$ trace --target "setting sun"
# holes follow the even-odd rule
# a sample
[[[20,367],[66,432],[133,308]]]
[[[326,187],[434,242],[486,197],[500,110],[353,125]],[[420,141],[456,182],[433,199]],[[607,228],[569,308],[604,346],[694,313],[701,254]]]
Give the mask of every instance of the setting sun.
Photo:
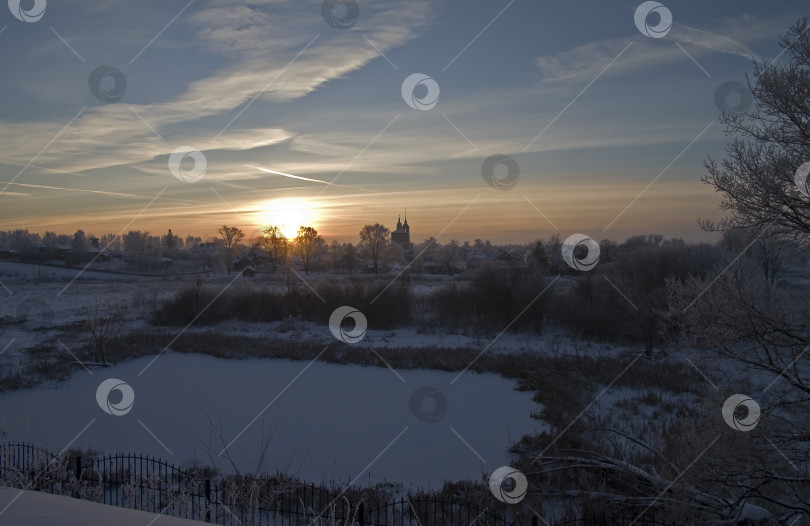
[[[256,221],[261,228],[271,225],[279,226],[283,234],[288,238],[294,238],[300,226],[311,226],[317,228],[318,214],[308,200],[297,198],[279,198],[266,201],[261,204],[256,215]]]

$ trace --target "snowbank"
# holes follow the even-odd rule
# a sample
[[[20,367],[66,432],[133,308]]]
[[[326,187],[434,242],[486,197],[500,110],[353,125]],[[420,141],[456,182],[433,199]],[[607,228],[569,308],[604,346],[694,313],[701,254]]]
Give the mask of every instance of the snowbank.
[[[0,487],[0,525],[29,526],[145,526],[153,523],[160,526],[192,526],[206,524],[201,522],[156,515],[156,514],[110,506],[72,498],[10,488]]]

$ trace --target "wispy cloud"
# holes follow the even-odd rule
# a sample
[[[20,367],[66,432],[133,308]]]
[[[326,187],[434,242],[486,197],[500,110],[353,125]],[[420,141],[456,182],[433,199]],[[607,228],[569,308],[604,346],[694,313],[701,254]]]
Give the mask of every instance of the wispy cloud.
[[[701,29],[682,24],[674,25],[668,37],[683,44],[689,44],[697,46],[706,50],[738,56],[747,59],[751,59],[757,55],[745,44],[725,34]]]
[[[63,187],[48,185],[21,183],[0,181],[0,184],[6,184],[19,187],[59,191],[62,192],[74,192],[94,194],[115,197],[135,198],[142,199],[150,199],[147,196],[127,193],[108,191]],[[5,192],[3,195],[7,195],[30,196],[32,194],[26,193]],[[189,202],[181,200],[165,198],[164,200],[168,201],[184,203]]]
[[[542,79],[548,81],[560,81],[583,76],[594,76],[632,39],[635,43],[612,68],[612,74],[653,67],[658,67],[674,62],[689,59],[675,46],[666,46],[667,40],[699,48],[703,52],[711,52],[737,56],[748,59],[758,56],[747,45],[735,37],[743,37],[749,40],[756,40],[766,34],[774,37],[785,29],[773,24],[762,25],[744,16],[733,20],[726,20],[712,32],[676,22],[665,39],[658,40],[646,38],[638,34],[632,34],[625,38],[608,38],[576,46],[558,53],[537,57],[536,63],[540,70]]]
[[[335,31],[323,23],[317,4],[288,2],[253,2],[250,7],[219,0],[208,3],[185,23],[191,25],[200,44],[209,48],[209,52],[228,55],[228,65],[191,83],[169,101],[132,106],[139,116],[164,138],[164,143],[123,104],[96,106],[80,119],[38,161],[45,168],[58,166],[63,171],[80,171],[144,162],[169,153],[180,144],[189,144],[200,150],[248,150],[279,143],[294,136],[293,132],[280,128],[240,129],[239,120],[225,133],[217,137],[217,133],[229,119],[228,115],[249,100],[289,101],[303,97],[327,83],[361,68],[380,56],[360,36],[359,31],[367,32],[384,52],[404,44],[417,36],[429,19],[430,9],[425,1],[410,2],[406,5],[392,0],[368,5],[364,10],[363,24],[351,32]],[[0,132],[0,157],[19,163],[26,163],[40,146],[41,139],[65,124],[56,122],[18,122],[5,124]],[[289,62],[311,38],[321,32],[325,34],[293,63]]]

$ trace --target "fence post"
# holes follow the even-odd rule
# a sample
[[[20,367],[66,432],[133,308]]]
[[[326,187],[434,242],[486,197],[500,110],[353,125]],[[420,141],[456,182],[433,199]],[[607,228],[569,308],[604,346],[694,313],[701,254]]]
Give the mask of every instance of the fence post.
[[[76,458],[75,474],[76,480],[76,484],[75,488],[73,492],[73,497],[78,499],[81,498],[80,488],[81,474],[81,463],[82,459],[81,455],[77,455]]]
[[[365,522],[364,517],[364,502],[362,501],[361,500],[358,506],[358,522],[359,526],[364,526]]]
[[[205,516],[205,522],[211,522],[211,505],[212,500],[211,489],[211,483],[210,479],[206,479],[205,484],[206,511]]]

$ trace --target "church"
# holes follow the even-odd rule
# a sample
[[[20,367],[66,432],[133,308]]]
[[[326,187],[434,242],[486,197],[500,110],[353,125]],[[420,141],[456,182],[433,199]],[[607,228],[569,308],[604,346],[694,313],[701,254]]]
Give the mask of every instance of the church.
[[[391,232],[391,242],[399,244],[406,252],[412,250],[412,245],[410,239],[410,228],[407,219],[407,215],[406,213],[404,224],[399,216],[398,218],[396,230]]]

